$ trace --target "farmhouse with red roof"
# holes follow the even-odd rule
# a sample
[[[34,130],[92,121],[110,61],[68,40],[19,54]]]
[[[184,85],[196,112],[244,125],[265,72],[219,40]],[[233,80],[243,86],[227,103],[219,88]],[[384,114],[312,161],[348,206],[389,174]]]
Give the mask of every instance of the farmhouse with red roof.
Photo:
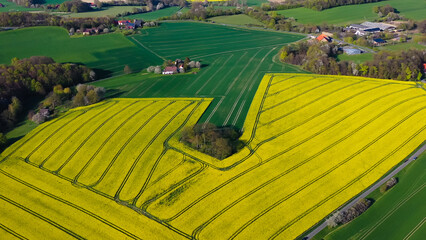
[[[332,38],[323,33],[324,34],[319,35],[316,39],[321,42],[332,42]]]
[[[166,67],[162,73],[163,74],[167,75],[174,74],[178,73],[177,68],[176,66],[169,66],[167,67]]]

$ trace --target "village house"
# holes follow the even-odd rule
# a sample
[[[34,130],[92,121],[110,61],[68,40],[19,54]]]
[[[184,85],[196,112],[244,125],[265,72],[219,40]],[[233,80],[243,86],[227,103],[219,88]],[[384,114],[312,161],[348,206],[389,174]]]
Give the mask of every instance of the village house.
[[[137,27],[141,27],[142,25],[142,20],[140,20],[134,19],[133,22],[130,20],[120,20],[119,19],[118,24],[121,28],[128,29],[136,29]]]
[[[162,74],[167,75],[175,74],[178,73],[177,68],[176,66],[170,66],[166,67],[163,71]]]
[[[119,20],[118,23],[118,25],[123,26],[129,23],[131,23],[131,20]]]
[[[317,37],[316,40],[320,42],[332,42],[332,38],[331,37],[326,35],[326,34],[323,33]]]

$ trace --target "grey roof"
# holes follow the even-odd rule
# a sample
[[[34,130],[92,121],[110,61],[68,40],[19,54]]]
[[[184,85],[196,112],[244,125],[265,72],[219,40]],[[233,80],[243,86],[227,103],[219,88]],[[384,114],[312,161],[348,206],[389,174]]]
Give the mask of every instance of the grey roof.
[[[396,28],[396,26],[394,25],[383,23],[369,22],[366,22],[362,23],[362,25],[367,26],[369,28],[380,28],[382,30],[386,30],[390,28]]]
[[[370,28],[368,26],[357,24],[352,24],[348,27],[353,28],[359,29],[363,29]]]
[[[352,55],[361,54],[361,50],[354,48],[344,48],[343,52],[344,50],[344,54],[345,53],[349,55]]]

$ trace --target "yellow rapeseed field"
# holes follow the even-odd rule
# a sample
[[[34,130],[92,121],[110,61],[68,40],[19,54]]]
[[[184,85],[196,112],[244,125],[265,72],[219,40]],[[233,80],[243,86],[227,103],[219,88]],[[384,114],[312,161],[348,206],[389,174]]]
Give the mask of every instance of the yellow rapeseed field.
[[[212,99],[111,99],[92,106],[75,109],[58,118],[43,124],[3,152],[0,158],[0,181],[4,183],[0,188],[1,212],[16,213],[0,215],[0,237],[10,235],[32,238],[46,238],[160,239],[294,239],[373,183],[405,158],[426,139],[426,92],[414,83],[355,77],[296,74],[266,74],[263,79],[251,104],[241,139],[246,145],[241,151],[224,160],[218,160],[189,148],[179,141],[181,128],[195,124],[210,103]]]

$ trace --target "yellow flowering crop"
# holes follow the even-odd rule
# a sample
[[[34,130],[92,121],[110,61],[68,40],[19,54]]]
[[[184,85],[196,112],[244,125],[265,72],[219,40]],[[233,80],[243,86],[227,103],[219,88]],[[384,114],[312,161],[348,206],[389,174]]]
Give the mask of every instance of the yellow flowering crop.
[[[0,159],[0,180],[6,183],[0,187],[0,200],[6,202],[0,209],[6,212],[16,211],[15,215],[0,215],[1,229],[30,238],[41,238],[41,230],[52,238],[102,238],[121,239],[125,238],[166,239],[294,239],[346,202],[372,184],[405,158],[426,139],[426,92],[414,83],[355,77],[300,74],[268,74],[263,77],[246,118],[241,139],[246,146],[228,159],[219,160],[194,150],[179,141],[182,128],[196,123],[210,103],[212,99],[113,99],[88,107],[78,108],[42,125],[3,152]],[[24,228],[17,223],[24,218],[26,223],[38,222],[40,231],[31,226]]]

